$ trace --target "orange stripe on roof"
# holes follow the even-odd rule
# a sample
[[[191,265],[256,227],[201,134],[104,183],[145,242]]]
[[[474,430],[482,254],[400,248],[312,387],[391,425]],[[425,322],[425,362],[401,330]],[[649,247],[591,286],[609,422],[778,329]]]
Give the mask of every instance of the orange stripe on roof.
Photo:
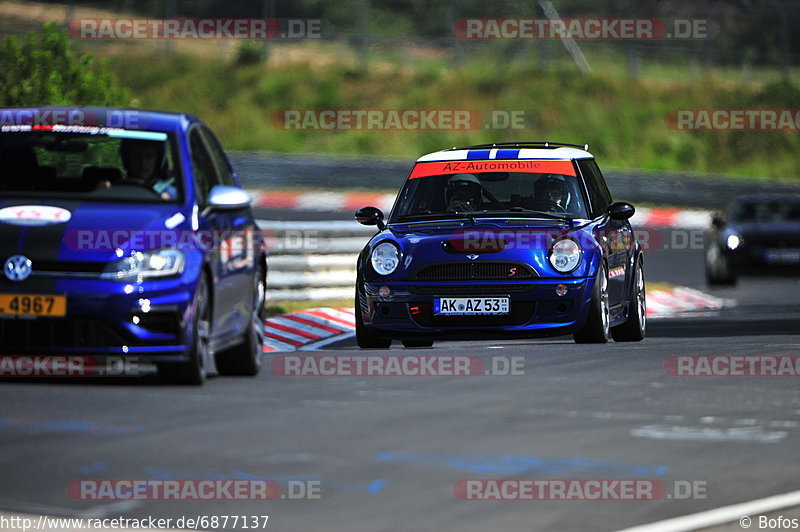
[[[412,171],[409,179],[436,175],[466,173],[495,172],[505,171],[527,173],[551,173],[563,175],[576,176],[573,161],[565,160],[543,160],[521,159],[519,160],[473,160],[459,161],[427,162],[417,163]]]

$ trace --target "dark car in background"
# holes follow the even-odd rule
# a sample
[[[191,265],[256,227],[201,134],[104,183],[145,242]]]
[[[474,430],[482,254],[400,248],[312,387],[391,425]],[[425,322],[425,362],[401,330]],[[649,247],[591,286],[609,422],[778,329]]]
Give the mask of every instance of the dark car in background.
[[[255,375],[259,370],[262,345],[267,256],[250,208],[251,198],[243,189],[215,135],[202,121],[192,115],[104,108],[43,108],[39,109],[4,109],[0,137],[0,261],[5,269],[0,276],[0,355],[11,357],[53,355],[100,360],[123,357],[155,364],[172,381],[199,384],[215,365],[221,374]]]
[[[725,214],[718,213],[713,217],[711,227],[707,235],[705,258],[707,283],[711,285],[735,285],[739,275],[783,275],[800,276],[800,194],[759,194],[739,197],[732,201]]]
[[[380,229],[358,257],[355,305],[357,342],[361,348],[386,348],[397,338],[407,347],[425,347],[440,339],[539,337],[572,334],[578,343],[605,343],[612,337],[618,341],[639,341],[645,337],[646,306],[642,250],[633,237],[629,220],[635,208],[626,202],[614,202],[595,159],[585,146],[542,142],[521,142],[480,145],[440,151],[419,158],[402,188],[387,223],[379,209],[367,206],[356,213],[357,221]]]

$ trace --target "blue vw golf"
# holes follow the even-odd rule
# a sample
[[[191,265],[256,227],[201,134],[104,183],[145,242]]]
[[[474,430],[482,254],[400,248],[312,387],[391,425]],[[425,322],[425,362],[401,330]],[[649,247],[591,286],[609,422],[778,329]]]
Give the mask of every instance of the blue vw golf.
[[[216,137],[204,123],[192,115],[120,109],[48,107],[27,109],[0,109],[0,264],[0,356],[54,355],[96,359],[127,357],[153,363],[171,381],[199,384],[215,369],[222,374],[255,375],[260,369],[262,347],[267,254],[250,209],[251,198],[243,189]]]
[[[357,342],[361,348],[387,348],[393,339],[400,339],[405,347],[429,347],[436,339],[468,339],[530,337],[572,334],[576,342],[639,341],[645,337],[646,309],[642,251],[633,237],[629,220],[635,208],[627,202],[614,202],[598,166],[586,146],[540,142],[523,142],[480,145],[440,151],[419,158],[398,195],[388,220],[376,207],[365,207],[356,212],[356,219],[364,225],[376,225],[379,231],[358,256],[355,300]]]

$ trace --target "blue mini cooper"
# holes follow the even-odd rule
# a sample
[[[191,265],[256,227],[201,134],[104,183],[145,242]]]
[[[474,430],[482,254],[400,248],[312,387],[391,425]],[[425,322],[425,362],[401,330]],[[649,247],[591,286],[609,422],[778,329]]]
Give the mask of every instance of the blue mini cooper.
[[[88,357],[98,361],[122,357],[156,364],[160,372],[173,381],[198,384],[215,368],[220,374],[253,375],[259,371],[262,350],[266,268],[266,252],[250,209],[251,198],[243,189],[216,137],[204,123],[191,115],[119,109],[50,107],[27,109],[0,109],[0,293],[0,356],[58,355],[64,357]]]
[[[358,256],[355,300],[357,342],[361,348],[387,348],[393,339],[400,339],[405,347],[429,347],[436,339],[471,339],[549,336],[571,334],[578,343],[605,343],[612,337],[617,341],[639,341],[645,337],[646,309],[642,251],[632,235],[630,220],[635,208],[626,202],[614,202],[598,166],[586,146],[540,142],[484,144],[426,154],[417,161],[398,196],[388,220],[376,207],[365,207],[356,212],[356,220],[365,225],[376,225],[379,231]]]

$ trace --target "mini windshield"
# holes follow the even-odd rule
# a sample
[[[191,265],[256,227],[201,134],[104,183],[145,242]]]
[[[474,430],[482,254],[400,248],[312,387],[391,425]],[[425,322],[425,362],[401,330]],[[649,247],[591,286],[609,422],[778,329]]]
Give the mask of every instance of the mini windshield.
[[[448,163],[418,163],[400,194],[398,203],[392,217],[393,222],[413,221],[459,215],[473,216],[553,218],[587,218],[585,202],[571,161],[468,161]],[[520,171],[477,171],[489,169],[493,170],[506,167]],[[432,171],[445,172],[427,175]]]
[[[110,128],[85,128],[76,133],[65,127],[63,131],[3,131],[0,135],[0,197],[31,197],[44,198],[53,197],[86,200],[149,202],[180,202],[183,193],[173,135],[160,132],[134,131]]]

